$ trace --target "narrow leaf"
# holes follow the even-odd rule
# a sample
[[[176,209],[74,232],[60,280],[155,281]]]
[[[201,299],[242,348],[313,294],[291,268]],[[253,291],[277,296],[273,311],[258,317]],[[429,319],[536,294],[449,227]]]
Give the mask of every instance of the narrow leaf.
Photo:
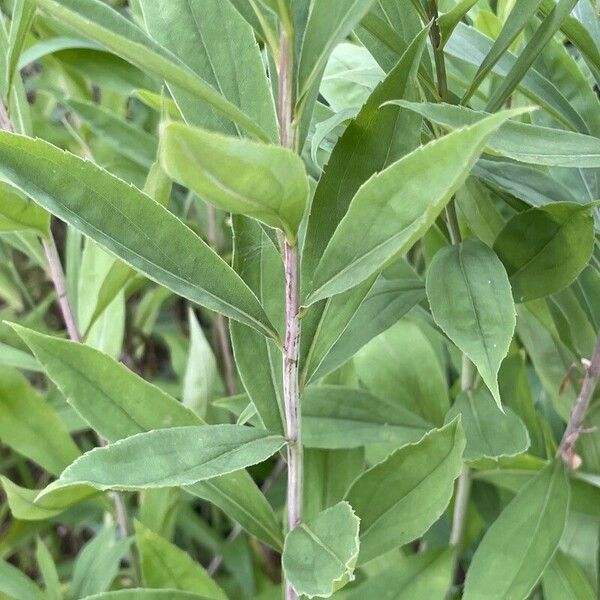
[[[40,207],[11,186],[3,182],[0,182],[0,232],[23,231],[32,231],[43,237],[47,237],[49,230],[50,215]]]
[[[417,443],[397,450],[384,461],[369,469],[354,482],[346,496],[361,521],[359,564],[363,564],[397,547],[407,544],[422,535],[436,521],[446,508],[454,492],[454,482],[462,469],[462,457],[465,441],[459,419],[455,420],[441,429],[433,430]]]
[[[234,271],[209,248],[207,244],[165,208],[145,194],[93,164],[61,150],[44,141],[3,132],[0,136],[0,175],[52,213],[64,220],[151,278],[184,297],[253,326],[265,333],[273,331],[256,298]]]
[[[497,376],[502,361],[508,351],[516,323],[515,310],[507,274],[502,264],[494,252],[482,242],[471,237],[459,245],[444,248],[436,254],[427,272],[426,288],[432,314],[436,322],[448,336],[474,363],[497,403],[501,407]]]

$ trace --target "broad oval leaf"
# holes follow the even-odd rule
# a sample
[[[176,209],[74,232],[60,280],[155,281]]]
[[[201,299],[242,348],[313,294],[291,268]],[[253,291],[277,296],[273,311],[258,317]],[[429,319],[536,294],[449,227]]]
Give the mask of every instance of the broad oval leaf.
[[[489,139],[487,147],[495,152],[520,162],[552,166],[584,168],[600,168],[600,139],[590,135],[513,121],[508,121]],[[452,129],[458,128],[473,124],[486,117],[488,113],[450,104],[414,103],[400,100],[392,102],[416,112],[426,118]]]
[[[310,598],[319,597],[328,598],[340,587],[353,578],[354,567],[359,549],[359,520],[349,503],[343,501],[325,510],[306,522],[301,523],[286,536],[282,558],[282,565],[286,578],[298,594]]]
[[[567,202],[559,202],[527,210],[514,216],[499,234],[494,244],[494,250],[506,268],[514,297],[517,302],[524,302],[551,294],[569,285],[583,269],[591,257],[594,244],[594,229],[593,206]]]
[[[463,598],[467,600],[518,598],[527,598],[539,580],[557,548],[565,527],[569,502],[569,484],[563,464],[558,461],[548,465],[524,486],[487,531],[475,553],[467,574]]]
[[[309,305],[321,299],[338,294],[357,285],[385,266],[390,260],[408,250],[429,228],[454,193],[464,182],[475,162],[485,147],[487,140],[515,112],[507,111],[486,118],[474,125],[451,133],[414,151],[370,179],[358,190],[346,214],[337,227],[317,266],[304,304]],[[422,185],[423,178],[427,178],[427,186]]]
[[[54,490],[74,486],[88,486],[101,490],[117,489],[130,490],[191,485],[198,482],[234,472],[267,459],[285,444],[285,439],[264,430],[236,425],[206,425],[202,426],[173,427],[137,434],[100,448],[96,448],[83,455],[64,470],[59,479],[43,491],[40,498]]]
[[[492,393],[499,407],[501,406],[497,377],[501,362],[507,353],[516,323],[516,314],[509,281],[504,267],[494,252],[480,240],[470,238],[460,244],[442,249],[435,256],[427,272],[426,291],[434,320],[447,335],[471,360],[476,366],[485,383]]]
[[[36,202],[160,284],[189,299],[254,327],[268,335],[272,335],[273,329],[257,299],[236,273],[199,237],[164,207],[145,194],[90,162],[63,151],[42,140],[4,132],[0,134],[0,176],[32,198]]]
[[[76,0],[34,0],[37,5],[65,25],[70,27],[146,72],[150,72],[192,93],[259,139],[267,140],[268,136],[237,106],[224,97],[162,46],[155,42],[133,23],[106,4],[98,0],[87,0],[83,2]]]
[[[144,585],[154,588],[181,590],[196,593],[209,600],[227,600],[227,596],[201,565],[190,557],[186,552],[151,530],[136,520],[135,527],[136,541],[140,556],[140,564]]]
[[[169,176],[198,194],[202,199],[224,210],[253,217],[272,227],[282,230],[290,241],[295,242],[298,228],[304,214],[309,191],[308,180],[303,162],[298,155],[285,148],[222,135],[176,123],[171,123],[164,128],[160,151],[161,163]]]
[[[483,458],[498,458],[504,456],[513,456],[525,452],[530,444],[528,431],[521,419],[508,407],[504,407],[504,413],[500,412],[491,395],[484,387],[477,390],[462,392],[456,399],[446,416],[447,423],[460,414],[466,440],[464,455],[465,460],[477,460]]]
[[[450,502],[454,489],[454,482],[462,469],[462,454],[466,443],[459,418],[440,429],[433,430],[417,443],[398,449],[385,460],[368,470],[353,483],[346,496],[361,521],[359,564],[363,564],[395,548],[408,543],[420,536],[439,518]]]

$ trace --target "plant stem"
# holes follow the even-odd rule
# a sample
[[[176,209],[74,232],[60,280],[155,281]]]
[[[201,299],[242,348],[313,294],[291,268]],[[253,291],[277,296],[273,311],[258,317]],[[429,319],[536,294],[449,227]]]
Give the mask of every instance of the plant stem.
[[[448,92],[447,77],[444,53],[441,43],[441,34],[437,20],[439,15],[438,8],[438,4],[437,0],[428,0],[428,16],[433,22],[430,31],[430,38],[433,49],[436,72],[436,76],[438,92],[441,102],[447,102]]]
[[[600,379],[600,336],[599,334],[592,358],[588,366],[586,366],[584,378],[579,395],[573,406],[569,421],[564,433],[557,452],[557,457],[560,457],[570,470],[577,470],[581,464],[581,458],[576,454],[575,449],[576,444],[579,437],[584,431],[583,425],[585,417],[595,389]]]
[[[303,454],[301,430],[299,378],[299,342],[301,329],[299,315],[299,258],[297,245],[286,239],[283,243],[283,254],[285,285],[285,335],[283,349],[283,388],[285,423],[287,442],[287,501],[288,531],[294,529],[302,521],[303,483]],[[293,45],[289,27],[282,27],[280,37],[279,74],[279,95],[278,110],[280,137],[280,145],[294,150],[295,134],[293,123]],[[298,596],[289,582],[285,582],[285,600],[297,600]]]

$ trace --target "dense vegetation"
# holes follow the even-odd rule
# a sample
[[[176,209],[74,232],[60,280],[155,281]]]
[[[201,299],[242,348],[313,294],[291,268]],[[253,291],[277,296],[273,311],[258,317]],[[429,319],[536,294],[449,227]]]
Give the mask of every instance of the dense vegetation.
[[[597,244],[600,189],[600,27],[597,0],[13,0],[1,1],[0,39],[0,598],[20,600],[219,600],[333,597],[337,600],[594,600],[599,592],[600,470],[600,251]]]

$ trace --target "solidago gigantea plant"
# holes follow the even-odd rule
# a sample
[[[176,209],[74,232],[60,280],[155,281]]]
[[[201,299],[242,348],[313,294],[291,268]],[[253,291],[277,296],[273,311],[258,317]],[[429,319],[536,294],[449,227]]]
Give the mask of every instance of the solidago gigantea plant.
[[[596,0],[133,0],[4,0],[0,33],[0,248],[4,260],[0,267],[0,440],[3,444],[0,596],[20,600],[185,600],[335,598],[339,600],[562,599],[592,600],[598,597],[600,529],[600,406],[595,388],[600,376],[600,258],[596,244],[600,172],[600,34]]]

